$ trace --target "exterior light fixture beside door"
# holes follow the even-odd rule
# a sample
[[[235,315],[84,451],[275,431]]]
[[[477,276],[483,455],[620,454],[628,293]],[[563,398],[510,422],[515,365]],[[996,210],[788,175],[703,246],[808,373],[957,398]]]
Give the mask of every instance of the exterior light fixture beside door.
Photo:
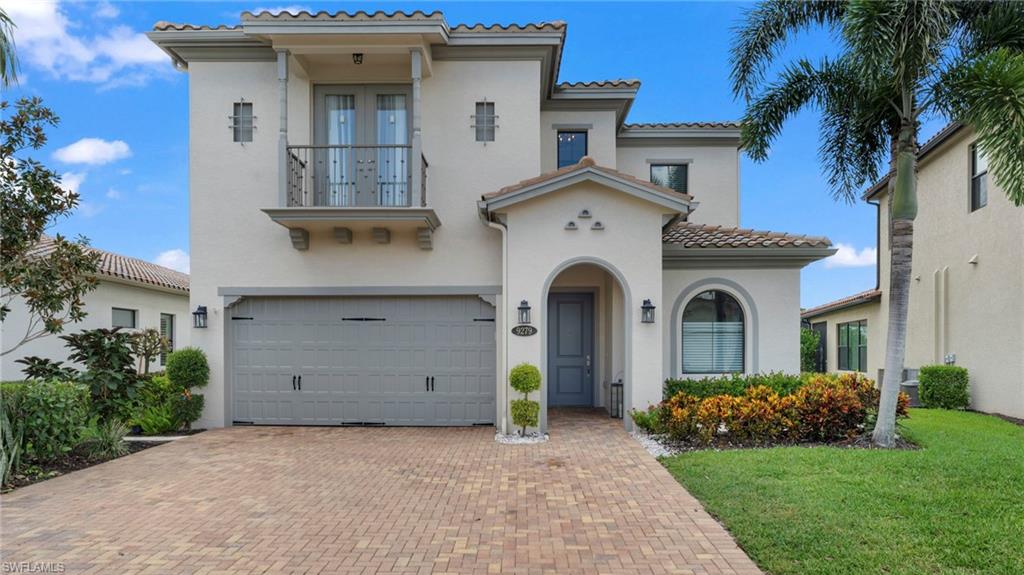
[[[207,319],[208,315],[206,306],[200,305],[196,309],[192,314],[193,318],[193,328],[207,328]]]
[[[523,324],[531,324],[531,308],[527,301],[528,300],[522,300],[520,305],[518,308],[518,323],[522,325]]]
[[[353,53],[352,56],[353,63],[356,65],[361,65],[363,62],[363,58],[364,54],[362,53]]]
[[[644,299],[641,308],[641,319],[642,323],[655,323],[655,307],[652,303],[650,299]]]

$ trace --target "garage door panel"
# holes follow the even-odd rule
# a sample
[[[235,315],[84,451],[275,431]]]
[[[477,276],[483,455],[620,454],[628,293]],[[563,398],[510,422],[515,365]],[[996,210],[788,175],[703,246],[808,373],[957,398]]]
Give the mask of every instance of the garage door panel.
[[[494,422],[496,357],[493,307],[474,295],[445,297],[254,298],[241,301],[232,310],[232,315],[253,319],[233,321],[233,416],[235,420],[279,424],[335,424],[365,422],[398,425],[465,425]],[[302,391],[292,389],[291,375],[302,374]],[[432,390],[428,390],[426,377],[433,377]],[[385,321],[354,321],[367,318]]]

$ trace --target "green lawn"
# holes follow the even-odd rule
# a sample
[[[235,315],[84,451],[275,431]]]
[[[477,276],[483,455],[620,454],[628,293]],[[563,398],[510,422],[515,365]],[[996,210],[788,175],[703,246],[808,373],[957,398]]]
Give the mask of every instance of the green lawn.
[[[906,436],[924,448],[913,451],[819,448],[786,448],[692,452],[664,459],[665,467],[725,525],[744,549],[766,571],[775,574],[914,574],[949,573],[1024,574],[1024,428],[981,414],[932,410],[912,410],[910,419],[904,421]]]

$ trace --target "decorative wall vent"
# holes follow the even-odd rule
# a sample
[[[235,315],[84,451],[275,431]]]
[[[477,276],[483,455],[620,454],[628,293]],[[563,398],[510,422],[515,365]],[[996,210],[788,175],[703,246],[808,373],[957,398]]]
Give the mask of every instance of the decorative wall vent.
[[[577,225],[574,221],[570,221],[566,224],[565,229],[568,230],[574,231],[578,229]]]
[[[605,228],[601,221],[595,221],[591,227],[592,230],[604,230]]]
[[[581,219],[587,219],[592,217],[592,215],[589,209],[584,209],[579,212],[578,217]]]

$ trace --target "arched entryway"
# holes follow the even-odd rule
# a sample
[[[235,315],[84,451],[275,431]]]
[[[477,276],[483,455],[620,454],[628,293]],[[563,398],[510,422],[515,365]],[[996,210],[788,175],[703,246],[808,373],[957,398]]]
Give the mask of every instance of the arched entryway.
[[[541,313],[541,365],[543,380],[541,395],[541,429],[547,430],[549,410],[556,408],[585,407],[625,416],[631,407],[631,294],[623,276],[612,264],[596,258],[578,258],[565,262],[552,271],[544,285]]]

